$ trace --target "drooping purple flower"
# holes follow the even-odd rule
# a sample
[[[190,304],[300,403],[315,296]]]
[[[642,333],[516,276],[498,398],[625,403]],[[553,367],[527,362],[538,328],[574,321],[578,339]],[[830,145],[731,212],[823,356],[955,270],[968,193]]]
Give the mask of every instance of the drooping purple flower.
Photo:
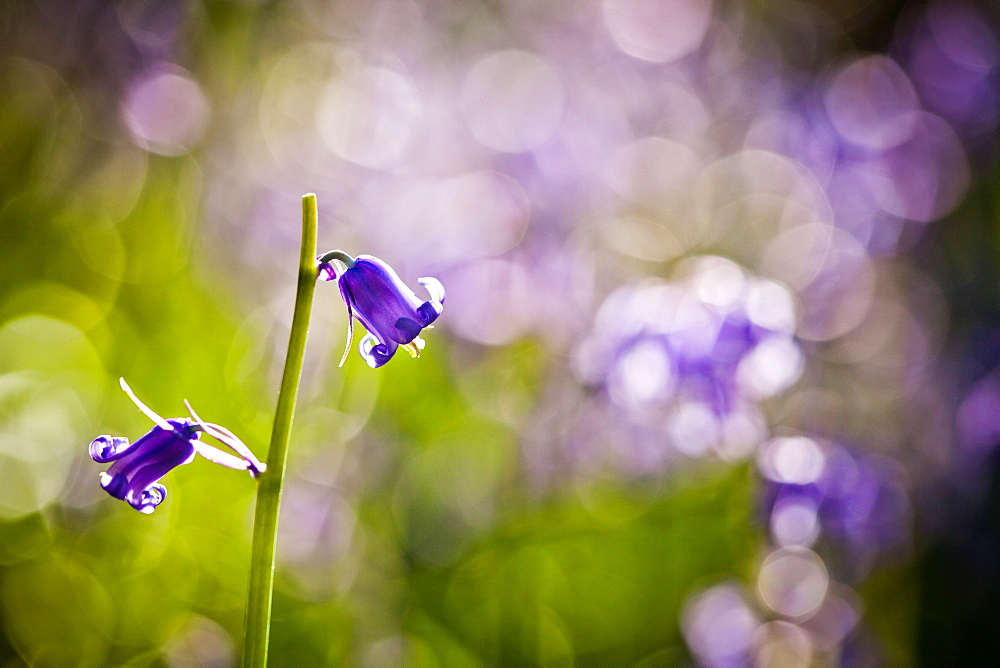
[[[185,400],[191,418],[175,418],[166,420],[151,410],[137,398],[123,378],[120,385],[140,410],[157,425],[149,432],[131,445],[127,438],[102,435],[93,440],[89,447],[90,456],[98,463],[113,463],[106,472],[101,473],[101,487],[115,498],[125,501],[138,511],[150,514],[166,498],[166,488],[157,482],[174,467],[192,462],[196,453],[215,463],[239,470],[248,470],[255,479],[266,468],[240,439],[227,429],[218,425],[202,421]],[[207,433],[236,452],[238,457],[220,450],[199,440],[202,433]]]
[[[359,345],[360,354],[372,368],[381,367],[392,358],[398,348],[403,346],[414,358],[425,345],[419,334],[433,323],[442,312],[445,292],[441,282],[434,278],[421,278],[417,281],[428,290],[431,298],[423,302],[402,281],[389,265],[375,257],[364,255],[353,258],[339,251],[332,251],[319,257],[319,278],[327,281],[336,280],[349,314],[349,334],[347,348],[351,345],[353,316],[358,318],[368,332]],[[347,268],[338,274],[334,260],[343,264]]]

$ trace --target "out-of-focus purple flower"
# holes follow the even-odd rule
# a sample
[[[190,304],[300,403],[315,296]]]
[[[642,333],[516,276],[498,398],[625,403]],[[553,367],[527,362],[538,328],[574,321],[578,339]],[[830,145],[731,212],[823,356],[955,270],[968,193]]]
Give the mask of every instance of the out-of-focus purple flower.
[[[143,413],[152,419],[156,425],[151,431],[131,445],[127,438],[102,435],[93,440],[89,447],[90,456],[98,463],[113,462],[109,469],[101,474],[101,485],[111,496],[125,501],[144,514],[152,513],[166,497],[166,488],[157,482],[174,467],[192,462],[196,453],[215,463],[239,470],[248,470],[255,479],[267,466],[260,462],[243,442],[230,431],[218,425],[201,421],[189,404],[185,403],[192,417],[166,420],[151,410],[136,397],[126,382],[120,379],[121,387]],[[233,456],[199,440],[202,432],[212,436],[236,452],[239,456]]]
[[[429,292],[431,299],[423,302],[402,281],[389,265],[375,257],[364,255],[353,258],[340,251],[331,251],[319,257],[319,277],[327,281],[336,280],[349,314],[349,323],[353,322],[352,317],[357,317],[368,332],[359,345],[360,354],[372,368],[380,367],[390,360],[400,346],[416,358],[425,344],[418,334],[433,323],[442,312],[446,292],[438,279],[428,277],[417,279]],[[341,262],[347,269],[338,274],[333,261]],[[351,344],[352,330],[349,329],[348,350]]]
[[[687,644],[702,666],[733,666],[748,665],[753,650],[754,636],[761,622],[760,615],[748,600],[747,594],[742,585],[734,582],[725,582],[693,595],[686,602],[682,613],[681,626]]]
[[[900,480],[886,462],[850,451],[839,445],[802,436],[776,438],[767,442],[758,452],[758,465],[767,481],[765,492],[765,507],[771,518],[772,535],[779,544],[809,545],[821,533],[841,544],[855,557],[868,557],[905,545],[909,530],[910,504]],[[804,526],[812,522],[816,528]]]
[[[959,407],[956,418],[958,434],[964,457],[970,459],[978,464],[981,460],[1000,444],[1000,368],[994,370],[979,381],[966,394]]]
[[[918,93],[927,109],[946,118],[967,141],[972,152],[979,150],[977,143],[987,146],[995,142],[995,129],[1000,119],[1000,94],[997,79],[1000,72],[1000,40],[997,35],[995,18],[972,2],[948,0],[929,4],[916,19],[903,27],[896,39],[895,50],[899,52]]]
[[[773,281],[749,277],[734,263],[721,257],[705,256],[689,260],[686,277],[672,282],[653,280],[617,290],[602,305],[594,330],[577,351],[577,371],[583,381],[607,395],[609,405],[621,411],[626,421],[657,426],[660,444],[669,441],[677,451],[694,457],[714,451],[722,457],[736,459],[749,453],[763,435],[756,404],[785,390],[800,377],[804,358],[794,335],[795,319],[793,299],[787,288]]]

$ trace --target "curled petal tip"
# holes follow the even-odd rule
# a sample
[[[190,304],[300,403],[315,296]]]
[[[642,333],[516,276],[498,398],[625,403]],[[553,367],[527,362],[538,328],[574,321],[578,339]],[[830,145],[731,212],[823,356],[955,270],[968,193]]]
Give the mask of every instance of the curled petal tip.
[[[369,332],[362,340],[359,345],[359,352],[371,368],[377,368],[388,362],[393,356],[398,345],[390,340],[390,344],[382,344],[373,336]]]
[[[317,267],[317,275],[320,280],[327,281],[334,281],[338,278],[335,269],[330,263],[320,262]]]
[[[438,279],[431,277],[418,278],[418,283],[426,288],[431,297],[431,301],[443,304],[445,300],[445,290],[443,285]]]
[[[138,511],[144,514],[151,514],[155,509],[159,505],[165,500],[167,493],[166,488],[160,484],[156,483],[151,485],[140,493],[137,499],[133,498],[128,499],[129,504]]]
[[[107,435],[101,435],[94,439],[89,446],[89,453],[93,460],[99,463],[107,463],[119,458],[123,455],[125,450],[129,447],[129,442],[127,438],[121,437],[115,437]]]
[[[420,278],[418,282],[426,288],[432,299],[425,302],[418,307],[417,311],[421,319],[421,323],[423,327],[429,327],[443,311],[443,305],[445,298],[445,291],[443,286],[437,279],[430,277]]]

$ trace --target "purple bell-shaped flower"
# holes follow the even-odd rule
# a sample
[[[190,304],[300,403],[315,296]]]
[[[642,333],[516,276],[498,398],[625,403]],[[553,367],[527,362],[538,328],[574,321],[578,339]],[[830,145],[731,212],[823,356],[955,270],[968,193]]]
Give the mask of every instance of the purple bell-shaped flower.
[[[419,336],[423,329],[428,328],[442,312],[445,292],[441,282],[434,278],[421,278],[417,281],[427,289],[431,299],[423,301],[403,282],[389,265],[375,257],[364,255],[353,258],[340,251],[331,251],[319,257],[319,277],[327,281],[336,280],[349,314],[348,350],[353,336],[353,317],[357,318],[368,332],[359,344],[359,351],[368,364],[374,368],[385,365],[400,346],[416,358],[425,343]],[[338,274],[335,261],[346,268]],[[341,365],[348,353],[346,349]]]
[[[191,418],[164,419],[150,409],[137,398],[123,378],[120,385],[140,410],[156,424],[152,430],[131,445],[127,438],[104,435],[98,437],[91,442],[89,449],[91,457],[99,463],[112,463],[107,471],[101,474],[101,485],[111,496],[125,501],[138,511],[150,514],[166,498],[166,488],[158,482],[164,475],[177,466],[192,462],[196,453],[215,463],[239,470],[248,470],[254,478],[267,469],[240,439],[224,427],[202,421],[185,400]],[[235,456],[200,441],[201,433],[206,433],[230,448],[240,456]]]

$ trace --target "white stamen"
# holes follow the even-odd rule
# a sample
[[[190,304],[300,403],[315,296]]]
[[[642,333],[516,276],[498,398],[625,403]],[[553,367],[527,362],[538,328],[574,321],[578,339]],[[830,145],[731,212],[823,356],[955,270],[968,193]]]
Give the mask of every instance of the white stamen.
[[[175,428],[164,419],[139,400],[135,394],[127,383],[124,378],[120,378],[120,385],[122,389],[129,397],[139,410],[148,417],[158,426],[162,429],[172,432]]]
[[[353,310],[349,300],[346,303],[348,314],[348,334],[345,349],[339,364],[338,367],[342,367],[345,363],[353,343],[354,332],[353,315]]]
[[[266,471],[267,466],[263,463],[258,461],[246,444],[229,430],[219,425],[203,421],[185,398],[184,404],[192,418],[204,432],[216,439],[234,451],[241,457],[240,461],[246,464],[243,468],[255,468],[260,472]],[[219,461],[205,454],[202,449],[195,444],[196,450],[211,461],[235,468],[240,468],[224,461]],[[223,455],[227,458],[231,456],[208,445],[207,447]],[[252,472],[253,477],[257,475]]]

